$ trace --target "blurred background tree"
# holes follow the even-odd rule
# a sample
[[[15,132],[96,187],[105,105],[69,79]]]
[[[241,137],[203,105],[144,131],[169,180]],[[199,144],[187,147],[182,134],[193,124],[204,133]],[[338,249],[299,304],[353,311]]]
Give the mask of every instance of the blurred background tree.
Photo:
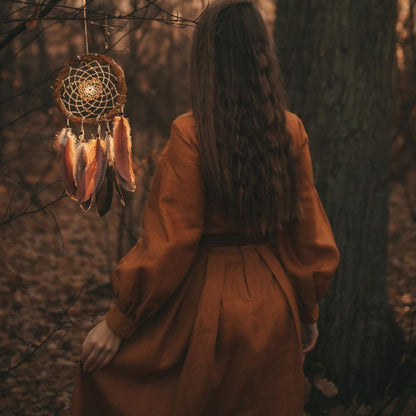
[[[308,364],[322,362],[326,368],[327,374],[338,385],[341,400],[351,400],[355,395],[364,400],[372,400],[383,392],[391,378],[401,356],[400,333],[394,321],[386,286],[386,256],[388,233],[389,164],[391,144],[391,133],[394,121],[392,108],[393,76],[395,49],[396,2],[392,0],[337,1],[336,6],[324,0],[278,0],[275,36],[293,110],[301,117],[309,134],[317,188],[334,229],[335,237],[341,252],[341,263],[328,295],[321,304],[320,321],[321,333],[318,346],[308,358]]]

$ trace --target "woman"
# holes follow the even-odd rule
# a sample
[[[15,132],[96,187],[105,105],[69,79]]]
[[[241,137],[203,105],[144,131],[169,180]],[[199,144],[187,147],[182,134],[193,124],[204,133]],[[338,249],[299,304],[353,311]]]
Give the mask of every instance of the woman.
[[[191,92],[192,110],[177,117],[171,124],[171,136],[159,158],[143,220],[143,234],[132,249],[123,257],[113,272],[114,303],[101,322],[89,332],[82,346],[81,358],[74,381],[72,415],[218,416],[244,415],[269,416],[303,416],[303,356],[314,347],[317,337],[318,302],[326,292],[339,262],[339,253],[327,217],[315,188],[307,134],[300,119],[284,108],[284,96],[276,61],[262,17],[250,1],[243,0],[213,2],[199,18],[194,34],[191,56]]]

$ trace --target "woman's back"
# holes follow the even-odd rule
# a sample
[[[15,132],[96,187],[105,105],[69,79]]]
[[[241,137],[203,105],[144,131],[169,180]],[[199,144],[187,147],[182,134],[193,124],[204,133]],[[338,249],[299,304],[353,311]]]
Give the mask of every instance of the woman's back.
[[[205,233],[215,233],[224,232],[233,233],[244,232],[238,225],[228,220],[227,216],[222,209],[215,204],[215,202],[210,200],[209,195],[207,195],[207,205],[205,229]],[[174,121],[178,126],[187,140],[197,149],[200,147],[197,139],[197,132],[195,119],[191,110],[180,115]],[[300,130],[298,118],[295,114],[289,111],[285,111],[286,121],[286,125],[291,137],[293,150],[295,154],[299,153],[301,146],[299,134]],[[259,183],[258,186],[261,187],[263,183]]]

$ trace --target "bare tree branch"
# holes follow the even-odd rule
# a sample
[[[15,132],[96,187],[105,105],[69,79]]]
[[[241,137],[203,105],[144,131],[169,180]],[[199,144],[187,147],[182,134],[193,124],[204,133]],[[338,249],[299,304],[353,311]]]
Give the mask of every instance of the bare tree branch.
[[[29,18],[25,19],[21,19],[21,23],[10,31],[4,39],[0,41],[0,50],[6,46],[16,37],[22,33],[27,29],[27,25],[30,20],[34,17],[30,16]],[[45,7],[40,10],[38,19],[44,18],[53,10],[53,6],[57,4],[63,0],[51,0]],[[14,20],[12,18],[9,22]]]

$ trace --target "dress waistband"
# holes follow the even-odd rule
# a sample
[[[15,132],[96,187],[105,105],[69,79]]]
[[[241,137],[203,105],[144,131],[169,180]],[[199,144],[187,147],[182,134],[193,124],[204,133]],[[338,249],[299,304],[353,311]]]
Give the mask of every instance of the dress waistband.
[[[253,235],[233,233],[208,233],[202,235],[200,242],[200,246],[232,246],[247,245],[268,242],[267,238],[263,235],[259,234]]]

